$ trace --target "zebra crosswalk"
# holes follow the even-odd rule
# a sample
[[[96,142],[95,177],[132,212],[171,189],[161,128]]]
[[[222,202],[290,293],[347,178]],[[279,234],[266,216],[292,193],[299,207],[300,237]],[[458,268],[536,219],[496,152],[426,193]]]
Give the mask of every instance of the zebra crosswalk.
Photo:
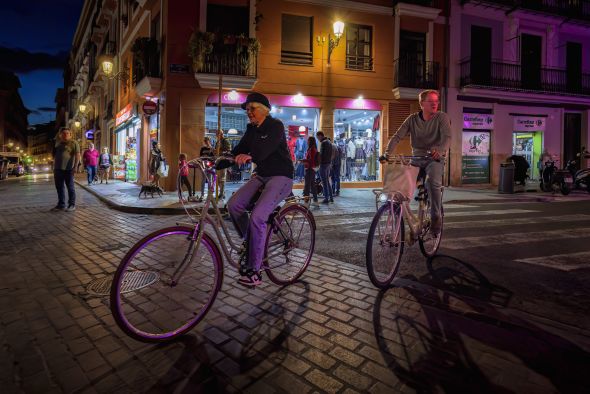
[[[589,238],[586,243],[590,245],[590,227],[583,225],[590,222],[590,214],[558,214],[550,215],[537,209],[514,208],[492,209],[490,205],[466,204],[449,205],[445,206],[445,232],[441,246],[441,251],[455,252],[475,250],[482,250],[492,247],[501,252],[505,250],[507,259],[519,263],[535,265],[565,271],[571,271],[576,269],[590,267],[590,247],[588,251],[580,251],[579,247],[570,253],[557,249],[551,253],[547,253],[548,248],[527,246],[533,243],[553,243],[557,241],[571,242],[582,237]],[[370,215],[356,216],[344,216],[324,217],[317,221],[319,237],[324,232],[346,234],[354,234],[353,239],[360,243],[364,243],[374,216]],[[573,223],[575,226],[566,226]]]

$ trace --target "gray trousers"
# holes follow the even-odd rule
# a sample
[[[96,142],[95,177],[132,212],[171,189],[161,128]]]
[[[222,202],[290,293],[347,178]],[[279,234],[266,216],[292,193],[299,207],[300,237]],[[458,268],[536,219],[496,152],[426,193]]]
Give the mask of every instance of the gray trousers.
[[[249,257],[248,261],[251,268],[256,272],[260,271],[264,253],[265,241],[267,233],[267,223],[269,216],[272,212],[279,204],[283,200],[291,193],[293,184],[293,179],[283,176],[264,177],[256,176],[243,185],[236,193],[234,193],[227,203],[228,211],[237,230],[241,237],[245,239],[249,239]],[[262,187],[264,187],[262,192],[255,205],[249,218],[246,209],[257,192]]]
[[[434,220],[441,218],[442,190],[442,182],[444,167],[444,160],[436,161],[429,159],[416,159],[411,162],[420,167],[425,169],[426,175],[426,181],[425,186],[431,202],[431,218]]]

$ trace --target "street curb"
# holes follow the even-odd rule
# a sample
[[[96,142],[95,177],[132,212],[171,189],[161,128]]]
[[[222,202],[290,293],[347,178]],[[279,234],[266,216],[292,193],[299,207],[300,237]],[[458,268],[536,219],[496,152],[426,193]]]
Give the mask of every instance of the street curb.
[[[121,205],[105,197],[101,194],[86,185],[82,182],[75,180],[75,183],[99,199],[99,200],[112,209],[127,213],[140,214],[170,215],[175,215],[186,214],[185,209],[181,207],[163,208],[159,207],[155,208]],[[223,207],[218,208],[222,214],[227,213],[227,209]],[[210,208],[209,213],[214,214],[214,210]]]

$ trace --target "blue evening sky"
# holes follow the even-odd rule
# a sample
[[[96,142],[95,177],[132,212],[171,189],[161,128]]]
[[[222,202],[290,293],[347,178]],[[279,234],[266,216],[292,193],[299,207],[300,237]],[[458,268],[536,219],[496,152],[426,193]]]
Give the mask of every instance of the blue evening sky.
[[[0,49],[20,49],[25,51],[23,55],[31,53],[42,53],[56,57],[61,52],[60,58],[64,57],[63,53],[70,51],[73,38],[84,0],[0,0]],[[21,82],[20,94],[26,107],[33,112],[29,116],[29,124],[44,123],[54,119],[56,112],[49,112],[43,109],[55,107],[54,99],[57,88],[63,87],[63,70],[53,65],[48,66],[47,62],[33,59],[27,60],[27,56],[19,56],[16,61],[17,66],[12,66],[10,70],[16,72]],[[5,58],[2,62],[14,63]]]

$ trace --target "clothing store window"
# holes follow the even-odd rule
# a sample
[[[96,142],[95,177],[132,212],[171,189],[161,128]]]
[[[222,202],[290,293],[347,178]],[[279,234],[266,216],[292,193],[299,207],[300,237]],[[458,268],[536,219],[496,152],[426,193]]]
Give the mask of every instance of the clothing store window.
[[[346,69],[369,71],[373,70],[372,47],[372,27],[370,26],[351,24],[346,24]]]
[[[379,166],[378,162],[379,152],[380,128],[380,111],[341,109],[336,109],[334,113],[334,142],[338,148],[338,153],[340,157],[340,178],[342,182],[356,182],[375,181],[379,179]]]
[[[281,37],[281,62],[284,63],[300,65],[309,65],[313,64],[313,49],[312,45],[313,39],[313,18],[296,15],[282,14]]]

